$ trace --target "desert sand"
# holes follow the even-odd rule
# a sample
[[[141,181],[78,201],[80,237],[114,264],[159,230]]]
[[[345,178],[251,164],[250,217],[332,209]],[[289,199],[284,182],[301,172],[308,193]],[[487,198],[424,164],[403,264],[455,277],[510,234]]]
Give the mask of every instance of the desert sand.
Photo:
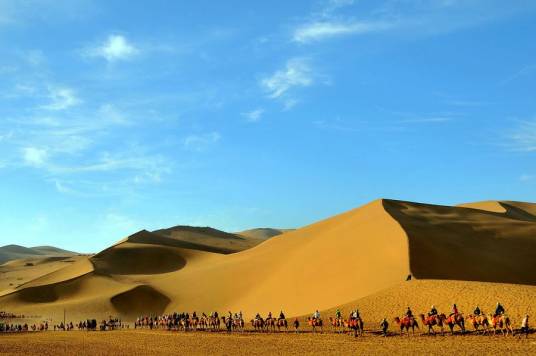
[[[27,355],[37,354],[42,355],[143,355],[154,354],[163,355],[180,354],[224,355],[237,354],[258,355],[289,354],[293,355],[314,354],[330,355],[353,354],[371,355],[386,354],[428,355],[433,354],[479,355],[488,354],[528,355],[536,353],[536,343],[533,338],[525,339],[479,336],[431,337],[425,336],[409,337],[392,337],[386,338],[371,336],[356,338],[346,335],[337,335],[332,333],[318,334],[305,333],[301,334],[261,334],[247,333],[237,334],[215,333],[182,333],[162,331],[141,331],[86,332],[58,332],[38,333],[29,338],[27,334],[1,335],[0,354],[12,355],[16,354]]]
[[[256,313],[278,312],[283,309],[287,316],[309,315],[316,309],[331,313],[340,305],[345,313],[355,307],[359,307],[367,325],[375,325],[384,317],[393,317],[402,313],[409,304],[416,313],[427,311],[433,303],[442,311],[448,312],[452,303],[457,303],[463,312],[469,312],[477,305],[490,312],[496,301],[502,301],[516,323],[521,314],[534,311],[536,296],[536,225],[536,204],[512,202],[484,202],[452,207],[390,200],[375,200],[366,205],[296,230],[285,232],[264,241],[256,237],[222,233],[212,229],[179,227],[152,232],[141,231],[122,240],[94,256],[83,256],[61,268],[58,261],[43,263],[30,268],[2,266],[4,274],[12,273],[10,278],[26,275],[19,286],[2,285],[0,302],[6,311],[60,320],[65,309],[71,320],[103,318],[113,315],[130,321],[142,314],[178,311],[243,311],[248,319]],[[43,272],[31,271],[41,267]],[[405,281],[411,273],[413,280]]]

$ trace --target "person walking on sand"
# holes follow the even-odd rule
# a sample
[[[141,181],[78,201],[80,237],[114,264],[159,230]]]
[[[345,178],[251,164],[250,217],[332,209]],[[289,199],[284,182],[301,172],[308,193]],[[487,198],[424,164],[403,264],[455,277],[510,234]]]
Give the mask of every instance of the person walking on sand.
[[[527,338],[528,338],[529,332],[529,315],[525,315],[525,316],[522,321],[521,326],[521,333],[525,333],[526,337]]]
[[[296,333],[299,333],[299,329],[300,323],[298,319],[299,318],[296,318],[293,323],[295,330]]]
[[[380,325],[380,326],[382,330],[383,337],[385,337],[387,336],[387,332],[389,325],[387,318],[384,318]]]

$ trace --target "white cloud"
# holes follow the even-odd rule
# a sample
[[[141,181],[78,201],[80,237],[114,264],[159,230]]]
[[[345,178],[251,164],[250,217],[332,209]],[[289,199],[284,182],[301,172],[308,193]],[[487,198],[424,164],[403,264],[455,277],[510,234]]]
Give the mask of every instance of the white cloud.
[[[57,87],[53,88],[49,88],[49,95],[50,103],[42,107],[45,109],[56,111],[63,110],[67,109],[80,103],[81,102],[77,97],[72,89],[65,87]]]
[[[307,24],[300,27],[295,30],[293,35],[293,39],[295,42],[306,43],[323,40],[331,37],[355,34],[362,34],[383,31],[389,29],[395,25],[385,22],[349,22],[349,23],[333,21],[320,21]]]
[[[120,35],[110,35],[105,42],[98,46],[94,48],[89,49],[87,52],[88,55],[94,57],[100,57],[104,58],[107,62],[112,62],[129,59],[135,56],[139,53],[139,49],[129,42],[124,36]]]
[[[313,73],[308,61],[302,58],[293,58],[287,61],[285,68],[277,71],[269,77],[262,79],[260,83],[263,88],[267,91],[270,98],[279,98],[295,87],[307,87],[313,84]]]
[[[48,151],[45,149],[30,146],[22,148],[22,153],[23,159],[25,163],[31,166],[38,167],[43,166],[46,162],[48,155]]]
[[[183,139],[183,144],[184,148],[189,150],[196,151],[201,151],[205,150],[209,146],[217,142],[221,139],[221,135],[217,132],[211,132],[204,134],[193,134],[188,136]]]
[[[248,112],[242,113],[242,116],[245,117],[248,122],[259,122],[264,113],[264,109],[260,108]]]

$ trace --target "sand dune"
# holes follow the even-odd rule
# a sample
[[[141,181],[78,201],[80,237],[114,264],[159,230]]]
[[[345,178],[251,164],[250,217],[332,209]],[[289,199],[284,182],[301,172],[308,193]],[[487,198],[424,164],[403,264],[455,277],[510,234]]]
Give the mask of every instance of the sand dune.
[[[428,312],[433,304],[440,312],[448,315],[451,311],[453,303],[456,303],[460,311],[466,315],[472,313],[476,306],[479,306],[484,313],[493,313],[497,301],[503,304],[508,314],[517,325],[525,314],[533,315],[536,311],[536,286],[481,282],[433,280],[413,280],[409,282],[403,282],[381,291],[340,306],[323,311],[324,315],[334,315],[338,307],[346,318],[351,310],[358,308],[365,321],[369,323],[366,327],[375,327],[386,316],[391,322],[394,316],[402,315],[409,305],[416,315]],[[374,322],[376,325],[369,325]]]
[[[69,251],[50,246],[39,246],[30,248],[18,245],[8,245],[0,247],[0,265],[11,260],[32,258],[33,257],[46,257],[69,256],[76,255],[76,253]]]
[[[227,254],[242,251],[250,248],[259,244],[262,240],[252,237],[229,233],[208,227],[176,226],[172,228],[157,230],[152,233],[164,236],[174,240],[182,242],[181,247],[217,253],[222,253]]]
[[[279,235],[246,249],[249,237],[223,233],[213,229],[180,227],[152,232],[142,231],[127,238],[100,253],[26,283],[0,298],[0,302],[10,310],[28,313],[56,313],[66,307],[81,316],[105,316],[115,313],[127,318],[133,318],[140,313],[184,310],[213,311],[242,310],[248,315],[283,309],[290,315],[307,314],[316,309],[326,310],[353,300],[366,307],[375,318],[386,312],[393,313],[411,301],[417,308],[428,308],[430,303],[440,304],[443,309],[455,301],[467,308],[480,300],[489,304],[494,299],[518,301],[519,305],[535,295],[536,278],[534,271],[536,247],[536,221],[534,204],[514,202],[488,202],[452,207],[388,200],[378,200],[364,206],[302,228]],[[406,283],[405,278],[410,273],[417,279]],[[230,253],[233,248],[241,252]],[[479,282],[458,282],[454,280]]]

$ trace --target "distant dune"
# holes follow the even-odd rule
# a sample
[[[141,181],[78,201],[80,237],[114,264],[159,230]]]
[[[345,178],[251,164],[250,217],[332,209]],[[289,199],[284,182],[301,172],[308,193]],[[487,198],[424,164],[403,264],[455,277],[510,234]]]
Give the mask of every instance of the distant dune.
[[[259,229],[251,235],[230,234],[209,228],[177,227],[152,232],[140,231],[91,257],[85,257],[1,293],[0,302],[6,309],[18,312],[54,316],[66,309],[75,317],[104,317],[115,313],[129,320],[140,314],[180,310],[214,311],[241,310],[251,317],[252,313],[285,310],[288,315],[305,315],[317,309],[323,310],[359,304],[377,318],[384,312],[395,313],[406,304],[428,309],[427,304],[435,303],[446,309],[452,301],[468,307],[480,300],[490,305],[495,298],[530,305],[536,296],[536,275],[534,271],[536,256],[536,204],[516,202],[490,202],[466,204],[456,207],[434,205],[384,199],[375,201],[361,207],[302,228],[276,235],[266,241],[258,237],[272,229]],[[413,281],[404,282],[411,273]]]
[[[35,257],[48,257],[67,256],[71,256],[77,254],[74,252],[65,250],[50,246],[43,246],[33,247],[29,248],[18,245],[8,245],[0,247],[0,265],[6,262],[11,260],[28,258]]]
[[[174,240],[182,242],[181,246],[187,248],[211,252],[227,254],[242,251],[250,248],[258,244],[263,241],[258,239],[225,232],[208,227],[176,226],[172,228],[157,230],[152,233],[164,236]]]

